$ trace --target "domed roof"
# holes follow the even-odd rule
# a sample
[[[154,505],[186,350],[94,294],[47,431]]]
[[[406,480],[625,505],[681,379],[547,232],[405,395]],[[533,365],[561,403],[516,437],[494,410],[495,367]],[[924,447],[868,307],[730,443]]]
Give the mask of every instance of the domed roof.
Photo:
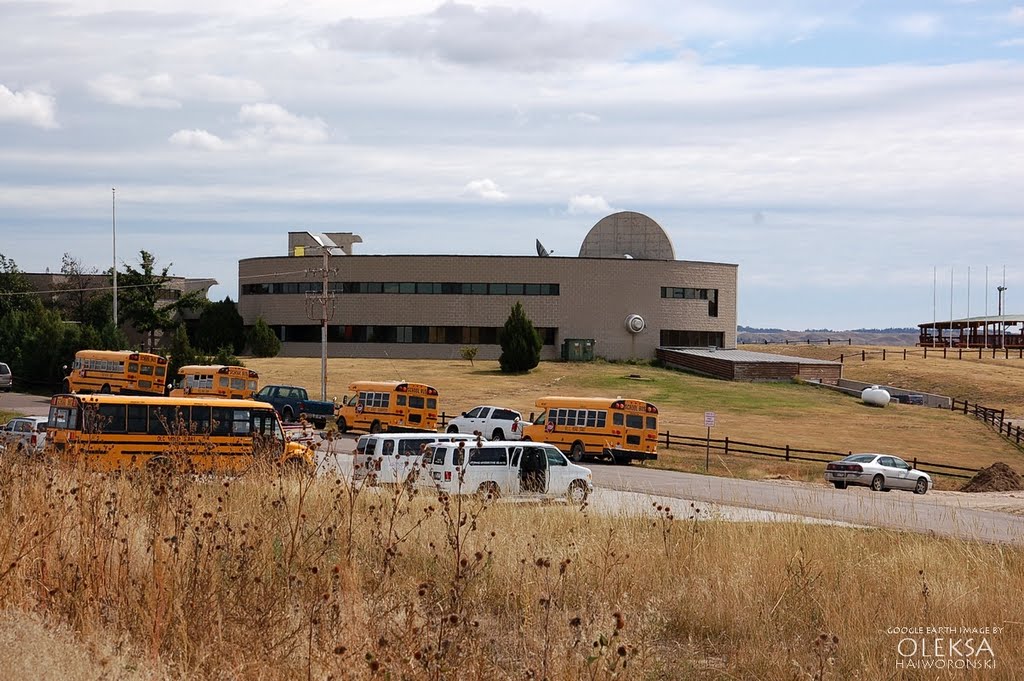
[[[602,218],[588,233],[583,242],[578,257],[617,258],[630,257],[634,259],[657,260],[675,260],[674,248],[668,236],[660,225],[648,216],[633,211],[623,211]]]

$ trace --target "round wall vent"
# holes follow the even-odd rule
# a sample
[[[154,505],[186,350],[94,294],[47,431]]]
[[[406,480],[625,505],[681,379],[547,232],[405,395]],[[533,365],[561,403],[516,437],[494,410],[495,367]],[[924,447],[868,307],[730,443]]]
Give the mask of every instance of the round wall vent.
[[[646,326],[645,320],[639,314],[630,314],[625,320],[625,325],[628,331],[632,333],[637,334],[645,330]]]

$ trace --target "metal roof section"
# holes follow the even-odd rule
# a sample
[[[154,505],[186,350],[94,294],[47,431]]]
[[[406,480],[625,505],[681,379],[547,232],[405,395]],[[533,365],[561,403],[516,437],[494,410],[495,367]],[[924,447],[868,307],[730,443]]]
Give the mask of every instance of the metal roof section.
[[[793,356],[766,353],[744,350],[677,347],[663,347],[664,350],[671,350],[686,355],[715,358],[735,362],[819,364],[824,365],[842,365],[837,361],[824,360]]]

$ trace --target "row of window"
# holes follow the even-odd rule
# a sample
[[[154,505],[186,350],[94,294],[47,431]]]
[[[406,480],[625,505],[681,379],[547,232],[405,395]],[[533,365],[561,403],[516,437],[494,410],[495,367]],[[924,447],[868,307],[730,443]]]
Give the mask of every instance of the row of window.
[[[683,287],[661,287],[661,298],[669,299],[708,300],[708,317],[718,317],[718,289],[703,289]]]
[[[660,345],[671,347],[724,347],[724,334],[720,332],[676,330],[660,330]]]
[[[499,283],[421,282],[330,282],[328,287],[330,293],[363,294],[433,294],[456,295],[507,295],[530,296],[558,296],[560,287],[558,283]],[[272,283],[243,284],[240,291],[244,295],[322,293],[322,282],[278,282]]]
[[[454,448],[450,449],[439,447],[434,450],[433,464],[444,465],[448,450],[453,452],[453,466],[463,466],[468,455],[468,466],[509,466],[509,450],[505,447],[488,446],[481,448]],[[524,456],[528,459],[532,454],[536,462],[536,457],[546,457],[548,466],[567,466],[567,461],[556,449],[527,447],[523,449]],[[512,465],[518,464],[518,458],[513,456]]]
[[[115,373],[124,374],[124,361],[105,360],[97,359],[85,359],[75,358],[73,365],[73,369]],[[136,368],[137,371],[137,364],[135,364]]]
[[[494,345],[500,344],[499,336],[503,327],[436,326],[329,325],[327,331],[327,342],[342,343],[395,343],[428,344]],[[280,340],[284,342],[321,342],[321,327],[317,325],[286,325],[273,327]],[[557,329],[553,327],[536,327],[544,345],[554,345]]]
[[[601,429],[606,426],[607,412],[603,410],[551,409],[547,417],[547,423],[553,423],[557,426],[595,428]],[[625,414],[621,412],[613,412],[613,425],[633,429],[640,429],[644,428],[645,417],[637,414]],[[646,416],[646,428],[657,431],[657,418],[653,416]]]
[[[254,412],[248,409],[236,409],[228,407],[176,406],[158,406],[114,404],[102,404],[95,410],[90,409],[85,412],[84,431],[90,433],[167,435],[201,434],[222,435],[247,435],[251,433],[270,435],[275,433],[273,412],[267,411]]]

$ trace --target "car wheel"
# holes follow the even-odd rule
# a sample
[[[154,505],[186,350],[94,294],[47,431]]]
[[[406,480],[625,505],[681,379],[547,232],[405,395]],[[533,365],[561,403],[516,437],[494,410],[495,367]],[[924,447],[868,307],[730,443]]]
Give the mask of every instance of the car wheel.
[[[871,489],[874,491],[884,491],[885,488],[884,483],[884,476],[880,474],[876,474],[872,480],[871,485]]]
[[[449,425],[446,432],[449,433],[458,433],[459,431],[458,427],[455,425]]]
[[[291,407],[285,407],[282,411],[281,416],[283,421],[287,423],[293,421],[293,413]]]
[[[496,483],[492,482],[483,482],[478,489],[478,495],[484,499],[489,499],[492,501],[497,501],[500,497],[500,489]]]
[[[570,453],[570,457],[571,461],[578,463],[582,461],[585,452],[585,448],[582,442],[578,441],[572,445]]]
[[[62,386],[62,392],[66,394],[71,394],[71,389],[70,382],[68,379],[64,379]]]
[[[343,434],[347,433],[349,429],[346,419],[342,416],[336,420],[337,427],[339,432]]]
[[[326,418],[314,418],[313,423],[314,427],[319,430],[323,430],[326,426]]]
[[[372,434],[377,434],[381,432],[381,425],[379,421],[375,420],[371,424],[369,432]]]
[[[504,434],[501,428],[496,428],[492,433],[491,440],[496,441],[504,440]]]
[[[836,489],[840,489],[840,490],[848,488],[847,487],[847,482],[841,481],[833,481],[833,484]]]
[[[568,489],[567,494],[569,501],[574,504],[581,504],[587,500],[588,492],[586,485],[581,480],[576,480],[571,483]]]
[[[109,384],[104,384],[101,388],[99,392],[101,393],[99,394],[110,394],[111,392],[111,388]]]
[[[928,483],[926,479],[922,477],[918,479],[914,489],[914,493],[917,494],[922,495],[926,493],[928,488]]]

